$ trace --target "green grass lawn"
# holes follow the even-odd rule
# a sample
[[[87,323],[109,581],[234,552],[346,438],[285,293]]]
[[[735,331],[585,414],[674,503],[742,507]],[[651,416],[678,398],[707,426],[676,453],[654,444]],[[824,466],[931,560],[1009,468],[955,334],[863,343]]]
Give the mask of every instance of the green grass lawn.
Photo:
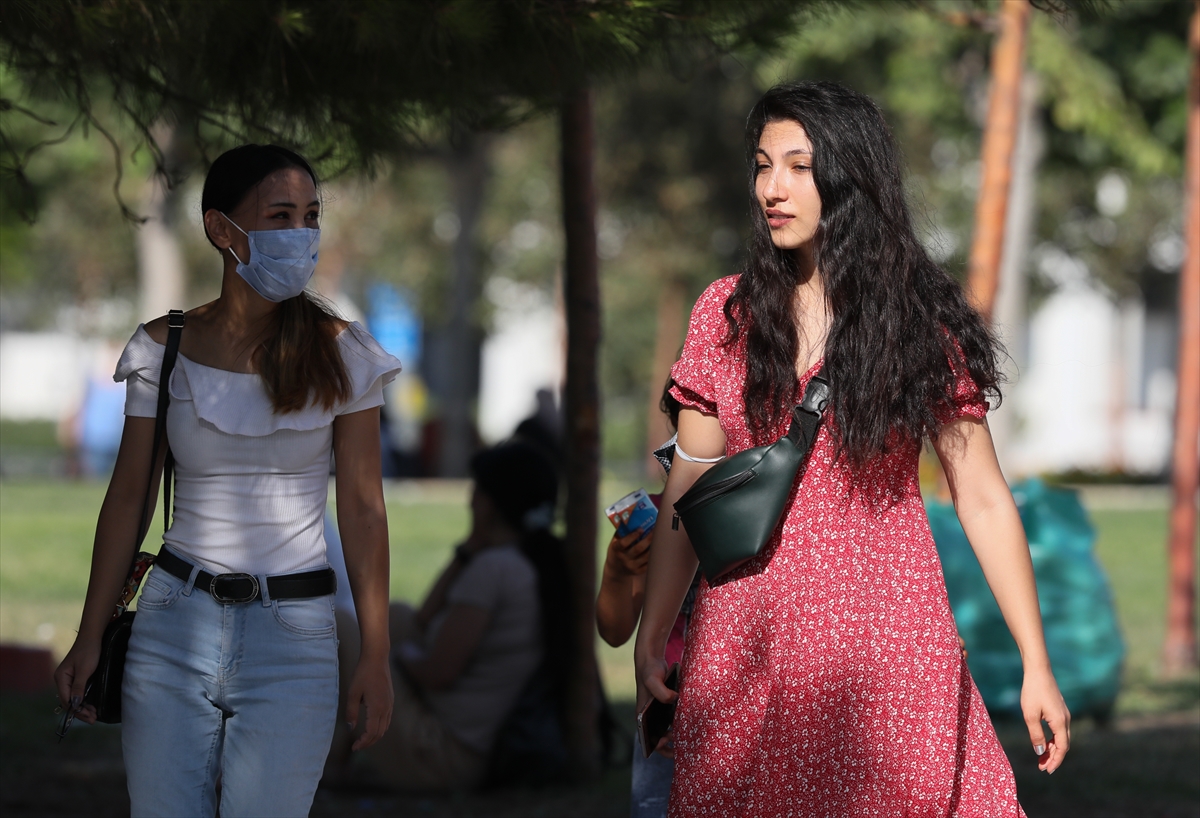
[[[1073,725],[1073,747],[1066,766],[1052,778],[1037,773],[1021,724],[1000,723],[997,730],[1014,766],[1020,796],[1029,816],[1090,816],[1200,815],[1200,679],[1164,682],[1156,678],[1164,612],[1166,509],[1124,510],[1098,508],[1091,513],[1098,532],[1096,554],[1109,573],[1128,652],[1125,681],[1117,707],[1117,728],[1103,731],[1086,722]],[[89,482],[5,481],[0,482],[0,641],[47,645],[60,656],[71,643],[85,590],[94,524],[105,486]],[[53,744],[52,695],[0,695],[0,811],[13,815],[127,815],[117,727],[80,728],[61,745]],[[628,768],[614,768],[587,788],[463,796],[444,798],[321,794],[312,813],[317,816],[418,814],[435,816],[628,815]],[[392,549],[391,586],[394,598],[418,601],[468,527],[465,483],[391,484],[386,493]],[[606,690],[629,721],[633,688],[631,646],[613,650],[596,640]],[[604,484],[602,499],[612,500],[636,486],[611,479]],[[600,560],[611,527],[600,517],[597,555]]]
[[[86,588],[95,521],[106,490],[103,483],[87,481],[0,481],[0,641],[46,645],[61,658],[74,638]],[[419,602],[456,545],[469,531],[466,483],[391,484],[386,492],[391,548],[391,594],[396,599]],[[598,652],[607,689],[616,698],[633,698],[632,648],[611,649],[598,640]],[[156,551],[161,543],[161,508],[157,510],[144,549]],[[599,518],[598,560],[612,530],[606,519]],[[622,483],[608,481],[603,496],[617,498],[631,489]]]
[[[60,657],[71,644],[85,590],[95,519],[106,488],[99,482],[7,481],[0,483],[0,641],[48,645]],[[1094,510],[1092,514],[1098,533],[1096,553],[1111,578],[1120,620],[1128,648],[1127,673],[1129,682],[1118,712],[1143,712],[1156,709],[1153,684],[1163,632],[1164,613],[1166,509],[1156,510]],[[391,544],[391,587],[393,598],[418,602],[456,545],[469,529],[466,483],[391,484],[386,494]],[[598,640],[598,653],[607,690],[614,699],[632,698],[633,688],[631,646],[612,650]],[[612,499],[632,488],[625,481],[606,480],[601,497]],[[601,516],[596,557],[600,560],[611,529]],[[146,546],[157,551],[161,519],[157,511]]]

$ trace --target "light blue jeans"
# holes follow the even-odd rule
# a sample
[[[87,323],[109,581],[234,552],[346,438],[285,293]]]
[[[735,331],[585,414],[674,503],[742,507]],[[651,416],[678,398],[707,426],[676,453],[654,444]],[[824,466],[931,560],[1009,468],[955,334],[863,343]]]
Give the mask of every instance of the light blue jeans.
[[[308,816],[332,738],[338,702],[337,646],[332,595],[302,600],[269,600],[223,605],[193,586],[196,570],[187,582],[155,567],[145,580],[131,637],[124,674],[122,742],[133,816],[214,816],[219,779],[221,818],[248,816]]]
[[[635,732],[633,743],[632,779],[631,784],[631,818],[666,818],[674,768],[674,760],[653,752],[648,758],[644,756],[640,740]]]

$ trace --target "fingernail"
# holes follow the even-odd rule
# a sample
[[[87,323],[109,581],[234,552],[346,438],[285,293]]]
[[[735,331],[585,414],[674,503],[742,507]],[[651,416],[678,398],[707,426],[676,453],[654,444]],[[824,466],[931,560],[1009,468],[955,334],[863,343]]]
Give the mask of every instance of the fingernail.
[[[1045,750],[1045,746],[1039,744],[1034,747],[1035,754],[1040,755],[1044,754]]]
[[[81,707],[82,701],[82,697],[78,696],[73,696],[70,701],[70,708],[73,710],[77,709]]]

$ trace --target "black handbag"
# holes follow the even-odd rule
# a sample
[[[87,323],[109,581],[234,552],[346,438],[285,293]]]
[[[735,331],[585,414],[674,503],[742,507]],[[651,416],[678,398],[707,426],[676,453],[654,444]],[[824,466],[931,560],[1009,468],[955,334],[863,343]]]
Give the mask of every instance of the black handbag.
[[[723,460],[703,474],[674,504],[673,529],[682,520],[705,576],[712,582],[760,553],[778,526],[797,475],[803,476],[804,467],[830,398],[830,384],[823,376],[823,367],[808,383],[802,402],[794,408],[788,433],[775,443],[746,450]]]
[[[140,551],[135,555],[113,615],[102,636],[100,657],[97,667],[88,681],[83,702],[95,708],[98,722],[113,724],[121,722],[121,691],[125,662],[135,611],[128,610],[144,576],[154,561],[154,555]],[[147,493],[143,503],[135,549],[139,549],[147,533],[153,505],[153,472],[158,460],[160,443],[166,440],[166,415],[169,402],[168,381],[175,364],[185,316],[181,310],[171,310],[168,317],[168,338],[160,374],[154,438]],[[168,446],[163,475],[164,531],[169,525],[171,506],[171,480],[173,473],[173,459]]]

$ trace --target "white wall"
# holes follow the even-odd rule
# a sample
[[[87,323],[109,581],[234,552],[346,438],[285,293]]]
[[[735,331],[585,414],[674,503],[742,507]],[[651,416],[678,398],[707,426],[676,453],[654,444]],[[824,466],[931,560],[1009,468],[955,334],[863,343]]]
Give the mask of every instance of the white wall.
[[[0,417],[16,420],[57,420],[78,406],[86,378],[101,357],[107,356],[104,341],[84,339],[65,333],[32,333],[10,332],[0,334]]]
[[[564,365],[564,330],[562,318],[551,299],[538,288],[501,278],[494,278],[488,284],[486,294],[494,309],[493,330],[485,340],[482,349],[478,423],[481,436],[490,444],[508,437],[519,422],[533,413],[536,408],[535,395],[539,389],[549,389],[557,396],[562,385]]]
[[[1128,304],[1120,308],[1104,293],[1084,281],[1069,282],[1050,296],[1029,321],[1029,362],[1010,394],[1019,423],[1008,458],[1015,476],[1070,469],[1156,473],[1165,468],[1169,455],[1173,402],[1151,398],[1141,407],[1137,385],[1142,379],[1144,313]]]

